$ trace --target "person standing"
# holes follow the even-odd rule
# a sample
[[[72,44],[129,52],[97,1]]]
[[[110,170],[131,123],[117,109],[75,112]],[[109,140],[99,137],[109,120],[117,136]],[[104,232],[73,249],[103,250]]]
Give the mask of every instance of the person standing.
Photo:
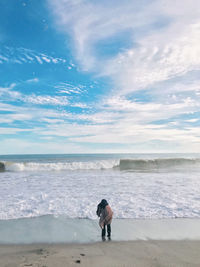
[[[106,228],[107,226],[107,236],[110,241],[111,237],[111,225],[113,214],[113,212],[107,201],[108,200],[102,199],[100,203],[98,204],[96,213],[99,218],[100,216],[99,223],[99,224],[102,230],[102,238],[103,242],[105,240]]]

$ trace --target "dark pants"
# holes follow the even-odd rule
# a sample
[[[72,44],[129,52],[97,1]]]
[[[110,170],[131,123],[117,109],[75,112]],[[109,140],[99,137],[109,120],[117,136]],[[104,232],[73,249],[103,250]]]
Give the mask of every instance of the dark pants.
[[[111,226],[109,223],[107,226],[107,236],[110,237],[111,235]],[[106,226],[104,223],[104,228],[102,230],[102,237],[105,237],[106,231]]]

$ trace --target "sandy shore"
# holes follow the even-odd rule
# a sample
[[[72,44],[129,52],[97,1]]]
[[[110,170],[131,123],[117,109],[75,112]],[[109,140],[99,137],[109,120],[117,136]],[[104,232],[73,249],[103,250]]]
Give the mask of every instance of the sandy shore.
[[[112,241],[100,242],[100,238],[101,232],[97,221],[85,219],[68,219],[64,217],[43,216],[35,218],[0,221],[0,267],[23,267],[27,266],[38,267],[49,267],[82,266],[94,267],[143,266],[168,266],[172,267],[193,266],[200,266],[200,219],[173,219],[151,220],[117,219],[113,220],[112,227]]]
[[[28,266],[39,267],[53,267],[76,266],[98,266],[100,267],[137,266],[200,266],[200,241],[192,241],[187,240],[183,241],[136,241],[122,242],[124,241],[116,242],[110,241],[87,244],[54,244],[14,245],[0,245],[0,266],[3,267]]]

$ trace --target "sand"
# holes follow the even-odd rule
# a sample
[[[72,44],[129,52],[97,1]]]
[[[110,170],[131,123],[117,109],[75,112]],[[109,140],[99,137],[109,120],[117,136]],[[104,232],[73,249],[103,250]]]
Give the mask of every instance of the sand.
[[[68,219],[61,217],[55,218],[51,216],[42,216],[44,217],[13,220],[0,221],[0,267],[23,267],[27,266],[38,267],[49,267],[82,266],[94,267],[143,266],[168,266],[173,267],[196,266],[200,266],[200,219],[170,219],[154,220],[114,219],[112,225],[112,241],[108,241],[102,242],[100,238],[101,232],[97,221],[85,219]]]
[[[200,241],[191,241],[187,240],[177,241],[160,241],[151,240],[147,241],[124,241],[116,242],[110,241],[87,244],[51,244],[9,245],[0,245],[0,266],[3,267],[27,266],[40,267],[53,267],[76,266],[84,266],[93,267],[97,266],[102,267],[106,266],[110,267],[127,266],[182,266],[200,266]]]

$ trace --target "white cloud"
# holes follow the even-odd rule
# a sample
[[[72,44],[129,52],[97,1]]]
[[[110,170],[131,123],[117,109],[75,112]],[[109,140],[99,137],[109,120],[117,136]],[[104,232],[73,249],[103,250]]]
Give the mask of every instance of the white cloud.
[[[26,106],[24,107],[16,106],[12,105],[8,105],[0,103],[0,111],[4,111],[4,114],[1,114],[0,119],[0,124],[2,123],[6,123],[8,125],[3,127],[0,125],[0,134],[16,134],[20,132],[29,131],[36,134],[36,135],[40,135],[40,131],[42,131],[47,127],[49,126],[46,125],[57,124],[63,124],[68,117],[70,117],[70,114],[63,113],[52,109],[36,108]],[[22,126],[20,127],[20,129],[18,125]],[[12,126],[15,125],[15,127]],[[40,127],[37,126],[40,125]],[[30,128],[31,125],[31,130]]]
[[[80,114],[79,119],[90,124],[81,126],[73,125],[73,134],[81,133],[75,137],[71,137],[73,141],[105,143],[114,142],[128,143],[147,142],[156,139],[178,144],[183,148],[186,144],[191,144],[191,149],[198,138],[196,128],[188,129],[182,122],[191,114],[195,115],[193,119],[186,122],[190,124],[196,121],[195,112],[199,111],[199,100],[200,91],[198,73],[200,73],[200,2],[196,0],[189,1],[185,0],[125,1],[104,1],[96,2],[80,0],[72,2],[68,0],[49,0],[50,7],[54,15],[59,30],[71,37],[73,42],[74,54],[82,68],[98,75],[108,77],[112,80],[113,86],[104,99],[95,104],[98,111],[93,114]],[[120,33],[129,46],[124,48],[119,46],[119,52],[112,55],[102,56],[98,53],[99,45],[115,39]],[[66,131],[55,129],[56,134],[65,136]],[[169,121],[158,125],[152,123],[159,121]],[[66,94],[70,93],[66,89]]]
[[[43,64],[43,63],[42,59],[38,56],[36,55],[35,57],[39,64]]]
[[[189,122],[194,123],[199,121],[199,119],[189,119],[191,120],[186,120],[186,122]]]
[[[12,90],[16,85],[17,84],[13,83],[11,84],[9,85],[11,86],[4,87],[0,87],[0,93],[3,94],[5,92]]]
[[[83,68],[101,75],[108,76],[113,80],[115,87],[115,94],[123,95],[154,84],[154,83],[170,79],[184,74],[193,70],[200,70],[200,8],[200,4],[198,0],[193,0],[189,3],[181,0],[175,1],[169,0],[144,2],[132,1],[113,2],[109,3],[105,1],[98,2],[84,1],[79,1],[72,4],[70,0],[49,0],[50,5],[55,16],[57,24],[63,32],[70,34],[73,40],[75,49],[75,54]],[[110,59],[108,58],[99,56],[95,51],[99,41],[104,41],[116,35],[128,31],[130,48],[121,51]],[[165,27],[159,28],[162,23],[166,23]]]
[[[0,127],[0,135],[5,134],[3,135],[7,134],[5,135],[9,134],[10,136],[10,134],[14,135],[21,132],[29,132],[33,130],[29,129],[19,128],[3,127]]]
[[[32,78],[34,79],[30,79],[25,82],[29,83],[38,83],[39,81],[39,79],[37,78]]]
[[[11,111],[12,113],[4,114],[2,122],[12,123],[14,121],[22,121],[26,126],[26,122],[31,121],[32,126],[40,121],[41,123],[39,128],[34,128],[30,131],[39,136],[43,136],[46,138],[58,137],[56,138],[67,137],[71,142],[90,143],[96,143],[130,144],[154,142],[152,140],[159,140],[165,142],[183,142],[192,143],[197,142],[199,137],[195,128],[184,127],[177,124],[178,121],[182,122],[182,119],[178,120],[175,125],[172,120],[161,125],[153,124],[153,121],[162,120],[169,120],[175,116],[198,111],[200,105],[198,100],[194,101],[193,99],[187,98],[180,102],[172,104],[150,103],[141,103],[132,101],[122,97],[117,96],[106,100],[97,106],[98,111],[87,114],[73,114],[46,108],[39,108],[27,106],[16,106],[0,103],[0,110]],[[46,96],[44,98],[40,96],[28,96],[24,102],[38,104],[65,105],[65,100],[63,97],[59,98]],[[2,133],[10,133],[16,134],[19,130],[4,129]],[[12,92],[16,85],[12,84],[7,90]],[[192,121],[188,120],[188,123],[195,122],[195,117]],[[24,94],[19,97],[24,99]],[[19,131],[24,131],[21,128]],[[176,129],[178,125],[179,129]]]
[[[86,92],[87,91],[86,86],[82,85],[78,85],[76,86],[67,82],[61,82],[61,83],[55,86],[55,87],[58,91],[59,93],[66,94],[82,94]]]
[[[48,57],[44,56],[42,56],[42,59],[48,63],[52,62],[51,61]]]
[[[170,40],[169,33],[165,31],[161,34],[159,34],[159,38],[153,35],[142,40],[139,48],[134,48],[126,52],[107,62],[104,69],[104,74],[109,75],[115,80],[115,84],[118,84],[121,89],[120,94],[132,92],[152,85],[157,82],[168,80],[194,70],[200,70],[200,49],[199,45],[200,41],[200,23],[196,24],[188,25],[171,40],[163,44],[163,39]]]
[[[63,31],[68,31],[73,33],[72,39],[73,38],[77,56],[82,66],[86,69],[96,66],[98,62],[95,56],[94,49],[93,49],[96,42],[114,35],[120,31],[131,29],[143,25],[148,24],[154,21],[155,17],[146,16],[146,20],[141,20],[141,9],[142,5],[135,5],[134,2],[127,1],[115,4],[112,1],[111,5],[106,1],[92,3],[91,1],[79,1],[74,4],[70,1],[66,0],[50,0],[49,2],[54,13],[57,18],[57,24],[61,27]]]
[[[10,101],[14,101],[18,100],[23,102],[28,103],[39,105],[55,105],[66,106],[70,104],[67,97],[65,96],[57,96],[41,95],[37,95],[33,94],[29,95],[23,94],[15,90],[13,90],[16,86],[17,85],[13,83],[8,87],[0,87],[0,96],[2,97],[1,101],[5,100]],[[25,81],[28,83],[32,82],[36,82],[40,81],[36,78],[34,79],[29,80]]]
[[[113,111],[113,108],[91,114],[70,114],[63,112],[56,111],[52,109],[47,109],[24,107],[14,107],[10,106],[10,110],[12,110],[13,114],[4,114],[4,119],[10,119],[10,128],[0,127],[0,134],[10,134],[15,135],[21,132],[27,131],[43,139],[55,141],[51,143],[52,147],[48,149],[47,144],[38,145],[38,152],[42,146],[46,153],[51,150],[52,153],[55,153],[55,147],[62,153],[66,152],[70,146],[70,141],[77,148],[77,152],[85,151],[83,148],[87,143],[94,144],[98,143],[113,144],[118,152],[126,150],[125,146],[121,151],[119,147],[122,144],[130,148],[141,144],[141,148],[146,143],[146,151],[150,151],[155,145],[155,140],[164,143],[156,151],[167,151],[169,144],[179,145],[179,151],[183,151],[183,144],[186,144],[188,153],[193,147],[196,152],[199,147],[199,127],[191,127],[186,126],[179,129],[169,123],[158,125],[150,123],[152,119],[168,118],[172,115],[168,113],[167,107],[162,114],[162,106],[159,107],[155,113],[151,106],[143,108],[142,104],[137,106],[135,111],[132,110],[132,106],[126,109]],[[11,121],[22,120],[25,129],[19,128],[12,128]],[[31,142],[28,142],[29,152],[36,153],[36,150],[30,146]],[[27,129],[26,126],[29,120],[33,126],[31,129]],[[41,122],[39,127],[34,127],[35,122]],[[21,147],[21,151],[25,152],[26,148]],[[9,111],[9,106],[2,106]],[[58,143],[63,141],[63,147]],[[77,142],[83,145],[76,146]],[[104,151],[113,151],[108,148]],[[187,123],[194,122],[194,118],[192,121]],[[104,149],[97,151],[102,152]],[[71,122],[77,120],[77,122]]]
[[[61,106],[61,110],[68,106],[86,108],[90,107],[84,103],[72,102],[72,97],[81,95],[87,92],[87,88],[79,86],[74,86],[66,82],[55,85],[57,96],[42,95],[24,95],[14,90],[15,86],[6,88],[0,88],[0,96],[7,94],[8,98],[18,99],[31,106],[18,109],[5,104],[0,105],[4,110],[12,110],[16,116],[3,115],[2,121],[29,120],[33,123],[40,120],[42,123],[40,128],[33,128],[33,133],[47,140],[57,140],[66,138],[68,144],[62,146],[51,142],[53,149],[63,152],[68,151],[70,146],[69,141],[74,143],[78,142],[83,144],[83,146],[76,146],[73,151],[86,151],[82,148],[86,143],[97,144],[95,143],[115,144],[116,149],[120,143],[132,148],[139,146],[155,152],[155,144],[163,143],[156,150],[167,150],[170,143],[173,150],[175,146],[180,151],[199,151],[199,127],[194,125],[198,120],[198,115],[194,114],[200,110],[200,91],[198,73],[200,69],[200,2],[196,0],[188,1],[184,0],[130,1],[120,1],[48,0],[53,12],[58,26],[67,36],[71,36],[75,56],[82,68],[102,77],[109,77],[113,83],[111,89],[104,98],[100,98],[98,103],[89,103],[96,110],[79,114],[72,114],[65,111],[58,111],[48,108],[32,107],[36,105],[44,105]],[[20,49],[21,56],[13,59],[19,63],[28,62],[37,62],[41,64],[50,63],[65,63],[64,59],[53,58],[48,55],[25,49]],[[98,51],[99,45],[121,35],[130,45],[123,50],[123,44],[117,53],[110,56],[102,56]],[[2,54],[0,58],[2,63],[10,60],[8,55]],[[39,147],[49,151],[45,143]],[[75,67],[70,63],[68,67]],[[196,76],[192,74],[196,71]]]
[[[66,137],[69,143],[70,142],[82,144],[111,144],[120,151],[119,147],[123,144],[124,148],[129,145],[129,149],[136,147],[141,152],[139,146],[143,147],[144,143],[147,150],[151,149],[151,152],[155,152],[155,144],[159,142],[163,144],[156,148],[156,151],[169,151],[169,146],[172,146],[172,152],[174,147],[178,147],[178,152],[188,152],[197,151],[200,147],[199,142],[199,138],[198,134],[199,128],[192,127],[184,129],[177,129],[170,127],[167,125],[142,125],[134,123],[133,125],[130,121],[125,121],[121,120],[116,123],[112,124],[91,125],[87,124],[81,125],[77,124],[63,123],[61,127],[61,125],[52,125],[45,129],[40,131],[40,134],[46,136],[54,136],[55,138],[62,137]]]
[[[75,144],[66,143],[62,142],[54,142],[50,140],[52,139],[46,138],[46,142],[44,142],[44,136],[42,141],[41,139],[41,142],[37,141],[21,140],[23,139],[15,138],[4,138],[0,149],[0,154],[29,154],[31,153],[36,154],[41,153],[39,154],[47,153],[51,154],[56,153],[54,154],[63,153],[70,153],[73,151],[74,153],[85,152],[85,148]]]
[[[77,107],[83,109],[89,109],[90,108],[87,104],[83,103],[80,103],[76,102],[76,103],[69,105],[72,107]]]
[[[42,121],[52,124],[60,123],[64,123],[64,120],[62,119],[48,118],[43,118]]]
[[[173,103],[143,103],[131,101],[121,97],[114,97],[110,99],[104,101],[104,109],[111,113],[114,111],[120,114],[121,111],[121,120],[131,120],[132,123],[139,123],[142,125],[147,123],[151,123],[152,121],[168,119],[184,114],[188,114],[192,112],[196,112],[200,110],[200,105],[199,101],[190,98],[186,98],[179,102]],[[119,120],[118,116],[116,120]]]
[[[63,64],[67,62],[66,59],[62,58],[56,58],[43,53],[38,52],[30,49],[19,47],[21,48],[5,47],[1,49],[0,50],[0,64],[7,63],[14,63],[18,64],[29,63],[38,63],[40,64],[47,63],[45,64],[50,63],[56,64],[61,63]]]
[[[41,105],[58,105],[65,106],[69,105],[69,101],[68,101],[67,97],[55,96],[50,96],[46,95],[42,96],[38,96],[33,94],[29,96],[23,96],[22,99],[24,102],[29,103]]]
[[[7,62],[10,60],[6,57],[2,55],[0,55],[1,62],[3,63],[4,61]]]
[[[14,88],[18,85],[14,83],[13,82],[10,86],[4,87],[0,87],[0,91],[1,101],[20,101],[28,104],[43,105],[65,106],[76,107],[83,109],[87,109],[91,107],[90,106],[84,103],[78,102],[74,99],[71,97],[64,95],[43,95],[29,94],[29,95],[21,93],[15,89],[14,91]],[[65,83],[61,83],[60,85],[55,86],[55,88],[58,89],[58,94],[77,95],[82,94],[86,92],[86,88],[82,85],[76,86],[69,84]],[[38,83],[40,79],[36,78],[33,78],[35,79],[30,79],[25,81],[24,83]],[[19,87],[19,85],[24,86],[22,82],[22,84],[18,84]]]

